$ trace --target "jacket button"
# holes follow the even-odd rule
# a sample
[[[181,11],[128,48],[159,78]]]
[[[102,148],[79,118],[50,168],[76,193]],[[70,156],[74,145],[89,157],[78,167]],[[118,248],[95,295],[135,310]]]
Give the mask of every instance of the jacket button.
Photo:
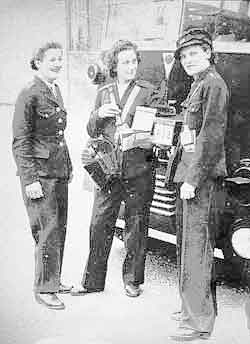
[[[58,121],[58,123],[62,123],[63,122],[62,118],[59,118]]]
[[[59,143],[59,147],[60,145],[61,147],[65,145],[64,144],[62,141]]]
[[[61,135],[63,135],[63,130],[59,130],[58,134]]]
[[[60,112],[60,107],[56,107],[56,112]]]

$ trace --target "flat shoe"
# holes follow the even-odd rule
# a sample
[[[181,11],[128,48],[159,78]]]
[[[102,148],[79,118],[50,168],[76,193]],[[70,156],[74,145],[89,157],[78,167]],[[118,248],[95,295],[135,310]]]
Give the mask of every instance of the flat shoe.
[[[124,288],[125,288],[125,292],[127,296],[132,297],[138,297],[142,292],[141,288],[139,286],[135,286],[131,284],[126,284]]]
[[[71,296],[82,296],[87,294],[94,293],[102,292],[104,290],[102,289],[88,289],[83,287],[79,288],[73,287],[70,292]]]
[[[61,283],[59,287],[58,293],[61,294],[66,294],[70,293],[70,292],[73,287],[74,286],[68,286]]]
[[[209,332],[202,332],[189,328],[179,328],[174,334],[170,335],[170,339],[181,342],[182,341],[190,341],[198,339],[208,339],[211,335],[211,333]]]
[[[189,319],[187,315],[183,315],[185,314],[181,311],[177,311],[173,313],[172,313],[170,317],[172,320],[177,321],[185,321]]]
[[[57,293],[35,293],[35,300],[40,304],[50,309],[58,310],[62,310],[66,308],[65,307],[64,303],[60,300],[56,294]]]

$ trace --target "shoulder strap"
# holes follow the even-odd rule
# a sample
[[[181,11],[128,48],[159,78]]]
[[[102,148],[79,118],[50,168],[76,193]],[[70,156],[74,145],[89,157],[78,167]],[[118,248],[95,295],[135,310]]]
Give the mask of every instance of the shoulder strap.
[[[134,102],[141,89],[141,87],[136,85],[133,88],[133,89],[129,95],[125,104],[122,111],[121,116],[121,122],[124,123],[126,119],[130,109]]]

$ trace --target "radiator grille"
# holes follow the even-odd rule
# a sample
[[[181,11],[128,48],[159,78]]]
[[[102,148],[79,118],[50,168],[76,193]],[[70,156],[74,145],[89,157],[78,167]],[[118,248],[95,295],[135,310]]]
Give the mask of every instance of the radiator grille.
[[[176,203],[176,192],[175,190],[171,190],[166,188],[164,182],[165,176],[158,174],[156,175],[155,190],[152,203],[152,204],[150,209],[151,213],[159,214],[160,215],[171,216],[175,215]]]

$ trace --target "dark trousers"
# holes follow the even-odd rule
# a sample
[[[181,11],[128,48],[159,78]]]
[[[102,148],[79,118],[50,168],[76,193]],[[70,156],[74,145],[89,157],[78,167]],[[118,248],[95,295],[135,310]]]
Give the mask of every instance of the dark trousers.
[[[65,240],[67,219],[68,199],[68,182],[64,180],[41,178],[40,182],[45,196],[43,198],[31,200],[26,197],[24,186],[22,184],[23,196],[29,218],[32,233],[35,243],[35,272],[34,291],[43,293],[56,292],[59,290],[61,272]]]
[[[152,172],[148,171],[139,177],[127,180],[124,180],[123,186],[115,185],[110,193],[105,192],[100,189],[96,190],[90,227],[90,250],[82,281],[82,285],[86,288],[100,289],[104,289],[106,276],[108,259],[110,252],[114,234],[116,222],[122,199],[125,203],[125,212],[124,216],[125,220],[124,241],[126,252],[126,256],[124,261],[122,274],[124,284],[131,283],[138,285],[144,283],[144,275],[147,239],[148,232],[149,212],[153,194],[153,181]]]
[[[181,184],[178,187],[177,210],[177,256],[179,284],[179,290],[183,314],[187,319],[181,324],[199,331],[211,332],[213,328],[216,314],[217,315],[215,278],[213,261],[213,257],[215,232],[214,224],[216,223],[215,218],[214,208],[216,193],[216,181],[208,180],[204,186],[197,192],[195,198],[188,200],[181,200],[179,196],[179,188]]]

